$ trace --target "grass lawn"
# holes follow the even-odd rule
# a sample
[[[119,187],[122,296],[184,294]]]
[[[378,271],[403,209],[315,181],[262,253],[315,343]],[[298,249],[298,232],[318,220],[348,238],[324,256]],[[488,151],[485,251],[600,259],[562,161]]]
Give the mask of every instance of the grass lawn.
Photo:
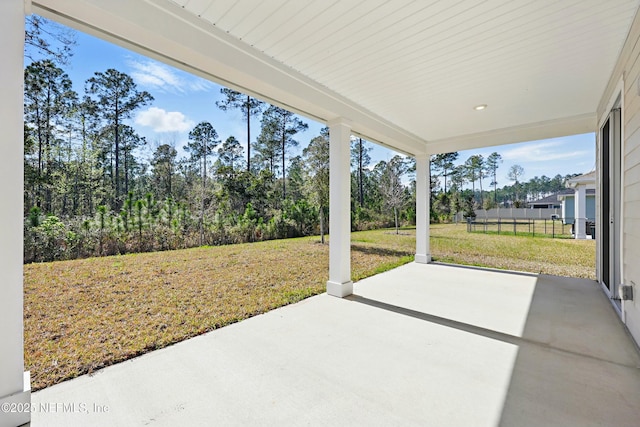
[[[317,237],[234,245],[24,265],[25,306],[25,361],[27,370],[31,370],[32,388],[36,390],[100,368],[311,296],[323,292],[328,275],[328,245],[321,245]],[[507,236],[490,236],[466,232],[466,225],[433,225],[432,230],[432,253],[436,261],[594,278],[595,242]],[[352,276],[357,280],[411,261],[415,248],[415,230],[408,229],[395,236],[390,229],[352,233]]]
[[[555,275],[595,279],[595,264],[596,240],[554,239],[547,237],[532,237],[522,234],[515,236],[511,234],[485,234],[481,232],[466,233],[466,224],[450,225],[431,225],[431,250],[435,261],[522,271]]]

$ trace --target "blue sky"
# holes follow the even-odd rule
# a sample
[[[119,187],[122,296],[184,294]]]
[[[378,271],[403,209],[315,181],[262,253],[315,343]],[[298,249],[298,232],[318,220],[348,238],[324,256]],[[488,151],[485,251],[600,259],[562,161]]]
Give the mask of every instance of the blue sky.
[[[141,135],[145,136],[149,144],[142,154],[147,157],[160,143],[172,143],[180,153],[186,143],[189,131],[200,121],[210,121],[223,141],[232,134],[244,145],[246,141],[246,125],[239,111],[222,111],[215,105],[215,101],[222,99],[218,85],[83,33],[77,32],[77,43],[70,65],[63,67],[74,83],[74,88],[79,94],[83,93],[85,81],[96,72],[114,68],[131,76],[140,90],[148,90],[155,98],[153,103],[140,109],[130,122]],[[495,150],[504,157],[498,173],[498,186],[512,184],[506,176],[510,165],[519,164],[525,169],[524,181],[543,174],[553,178],[556,174],[585,173],[595,168],[595,134],[586,134],[567,137],[465,151],[460,152],[459,163],[463,163],[472,154],[481,154],[486,157]],[[322,124],[308,119],[302,118],[309,126],[308,130],[296,136],[301,145],[291,154],[299,154],[312,138],[319,134]],[[385,148],[373,145],[372,165],[381,160],[387,160],[397,154]],[[260,121],[255,118],[252,122],[252,141],[256,138],[259,132]]]

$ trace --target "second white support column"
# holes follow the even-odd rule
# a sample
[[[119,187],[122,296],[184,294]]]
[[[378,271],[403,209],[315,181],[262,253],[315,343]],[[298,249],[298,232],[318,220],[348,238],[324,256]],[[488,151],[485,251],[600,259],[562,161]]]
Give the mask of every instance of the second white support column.
[[[350,196],[351,185],[350,166],[350,144],[351,128],[348,121],[340,119],[329,122],[330,138],[330,190],[329,247],[329,280],[327,284],[327,293],[332,296],[343,297],[353,294],[353,284],[351,280],[350,259],[350,235],[351,231]]]
[[[575,188],[574,204],[575,208],[575,220],[574,231],[576,239],[586,239],[586,186],[578,184]]]
[[[429,163],[429,156],[426,154],[416,155],[416,249],[415,262],[428,264],[431,260],[429,240],[429,221],[430,199],[430,186],[428,173]]]

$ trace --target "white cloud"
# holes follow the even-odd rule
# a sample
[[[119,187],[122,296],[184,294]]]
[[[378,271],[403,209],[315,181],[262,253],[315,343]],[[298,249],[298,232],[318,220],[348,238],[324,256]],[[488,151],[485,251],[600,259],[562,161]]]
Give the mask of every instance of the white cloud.
[[[576,158],[589,153],[589,150],[579,150],[565,151],[562,146],[566,143],[560,139],[555,141],[548,141],[533,143],[527,143],[518,147],[507,150],[502,153],[503,160],[512,160],[532,162],[541,161],[549,161]]]
[[[185,115],[180,112],[168,112],[162,109],[155,107],[151,107],[146,110],[139,112],[134,120],[136,124],[153,128],[154,132],[185,132],[193,128],[194,122],[187,119]]]
[[[130,60],[126,62],[132,69],[130,74],[136,83],[151,90],[162,91],[177,94],[182,94],[209,90],[214,86],[209,82],[197,77],[188,75],[158,62],[151,60],[140,61],[136,60]]]

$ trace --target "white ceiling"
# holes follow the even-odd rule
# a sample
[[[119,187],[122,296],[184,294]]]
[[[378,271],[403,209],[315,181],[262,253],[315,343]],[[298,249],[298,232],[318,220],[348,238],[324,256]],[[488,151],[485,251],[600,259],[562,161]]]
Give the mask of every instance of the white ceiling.
[[[241,89],[323,121],[344,117],[352,121],[354,130],[364,136],[406,152],[443,151],[591,131],[596,127],[595,111],[638,8],[639,0],[318,0],[82,0],[32,0],[36,11],[217,81]],[[489,105],[483,112],[472,109],[479,104]]]

